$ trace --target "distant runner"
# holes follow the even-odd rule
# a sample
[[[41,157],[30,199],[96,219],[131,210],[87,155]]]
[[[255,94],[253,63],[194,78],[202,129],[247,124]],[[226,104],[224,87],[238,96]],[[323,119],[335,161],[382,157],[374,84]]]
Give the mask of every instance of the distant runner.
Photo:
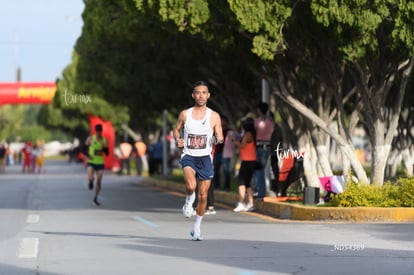
[[[94,187],[94,174],[96,173],[97,180],[96,183],[95,196],[93,201],[95,205],[100,206],[98,199],[99,194],[101,190],[101,186],[104,169],[104,154],[108,155],[108,143],[106,139],[102,135],[102,125],[98,123],[95,127],[96,134],[88,137],[85,143],[88,147],[88,156],[87,156],[89,188],[92,191]]]

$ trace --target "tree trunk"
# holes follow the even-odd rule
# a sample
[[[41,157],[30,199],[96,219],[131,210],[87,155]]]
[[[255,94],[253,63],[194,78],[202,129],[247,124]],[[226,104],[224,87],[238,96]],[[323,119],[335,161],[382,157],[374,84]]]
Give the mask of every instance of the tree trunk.
[[[389,177],[395,177],[396,175],[397,167],[400,160],[401,155],[400,155],[398,150],[395,149],[391,151],[387,162],[388,169],[386,171],[386,176]]]
[[[336,140],[340,149],[349,160],[354,170],[356,176],[361,182],[365,183],[369,183],[368,178],[364,169],[362,165],[359,161],[356,155],[352,142],[345,139],[337,132],[333,130],[333,128],[328,126],[325,121],[324,121],[319,117],[311,110],[295,98],[289,95],[281,95],[281,98],[284,100],[295,109],[314,123],[334,139]]]
[[[326,145],[317,145],[316,148],[317,155],[319,160],[319,163],[321,167],[322,172],[322,176],[332,176],[333,174],[331,166],[328,158],[329,152],[329,151]]]
[[[380,186],[383,184],[384,180],[384,174],[388,156],[390,151],[391,146],[389,145],[377,145],[373,147],[372,156],[372,160],[371,183],[375,185]]]
[[[360,77],[355,78],[356,82],[359,82],[362,88],[359,92],[364,105],[362,111],[368,131],[372,147],[371,176],[371,183],[381,186],[384,180],[385,169],[387,164],[387,159],[390,153],[391,146],[395,133],[397,133],[398,121],[401,113],[402,105],[406,89],[407,83],[411,74],[414,58],[410,58],[401,62],[396,70],[385,73],[375,81],[375,73],[370,72],[368,68],[361,67],[360,64],[353,64]],[[389,96],[391,88],[396,85],[397,87],[396,91],[393,95],[394,102],[389,108],[385,102]],[[399,83],[394,83],[397,75],[401,79]]]
[[[304,165],[304,172],[306,176],[308,186],[313,187],[320,187],[320,183],[318,175],[317,167],[318,165],[317,160],[317,156],[316,152],[314,148],[311,143],[306,143],[303,147],[305,150],[303,165]]]
[[[355,149],[353,145],[347,144],[345,144],[340,147],[342,152],[350,162],[350,163],[354,170],[354,172],[357,178],[360,182],[364,184],[368,184],[369,182],[367,175],[362,165],[359,161],[355,153]]]
[[[351,165],[350,161],[345,155],[343,152],[338,152],[341,154],[342,160],[342,174],[346,176],[348,176],[351,170]]]
[[[406,170],[407,174],[407,176],[412,177],[413,175],[413,166],[414,166],[413,162],[413,158],[408,148],[405,148],[401,153]]]

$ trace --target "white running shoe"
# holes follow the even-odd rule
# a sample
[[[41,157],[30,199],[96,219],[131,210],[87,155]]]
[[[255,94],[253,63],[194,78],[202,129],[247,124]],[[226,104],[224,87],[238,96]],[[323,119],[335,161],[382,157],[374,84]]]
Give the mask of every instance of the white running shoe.
[[[245,204],[244,204],[240,202],[239,202],[236,208],[233,209],[234,212],[239,212],[246,211],[246,208]]]
[[[184,204],[183,209],[182,207],[183,214],[186,218],[190,218],[191,217],[193,212],[193,208],[192,207],[187,205],[188,204]]]
[[[216,212],[214,208],[208,208],[207,210],[206,208],[205,215],[212,215],[216,214]]]
[[[246,207],[245,211],[253,211],[254,209],[254,205],[252,204],[247,204]]]
[[[202,241],[203,239],[202,235],[201,237],[201,232],[197,232],[199,233],[197,235],[193,229],[190,233],[191,236],[193,241]]]

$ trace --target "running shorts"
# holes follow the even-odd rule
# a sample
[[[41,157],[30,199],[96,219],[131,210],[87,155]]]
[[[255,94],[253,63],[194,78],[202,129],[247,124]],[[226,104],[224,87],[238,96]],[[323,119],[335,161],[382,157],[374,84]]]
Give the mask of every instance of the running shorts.
[[[88,167],[91,167],[96,171],[104,170],[104,164],[98,164],[88,163]]]
[[[196,156],[198,157],[187,155],[185,155],[181,158],[180,163],[182,167],[183,168],[188,166],[191,167],[196,173],[196,178],[199,180],[210,180],[213,178],[214,174],[212,162],[212,160],[210,156],[200,156],[202,157]]]

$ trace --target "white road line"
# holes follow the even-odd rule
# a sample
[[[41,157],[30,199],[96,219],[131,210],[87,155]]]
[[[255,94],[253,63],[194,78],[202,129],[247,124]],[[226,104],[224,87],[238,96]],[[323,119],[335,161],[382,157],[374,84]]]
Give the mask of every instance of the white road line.
[[[32,214],[28,215],[26,222],[29,223],[38,223],[40,218],[40,215],[35,214]]]
[[[37,238],[23,238],[20,243],[17,255],[20,258],[37,258],[39,239]]]

